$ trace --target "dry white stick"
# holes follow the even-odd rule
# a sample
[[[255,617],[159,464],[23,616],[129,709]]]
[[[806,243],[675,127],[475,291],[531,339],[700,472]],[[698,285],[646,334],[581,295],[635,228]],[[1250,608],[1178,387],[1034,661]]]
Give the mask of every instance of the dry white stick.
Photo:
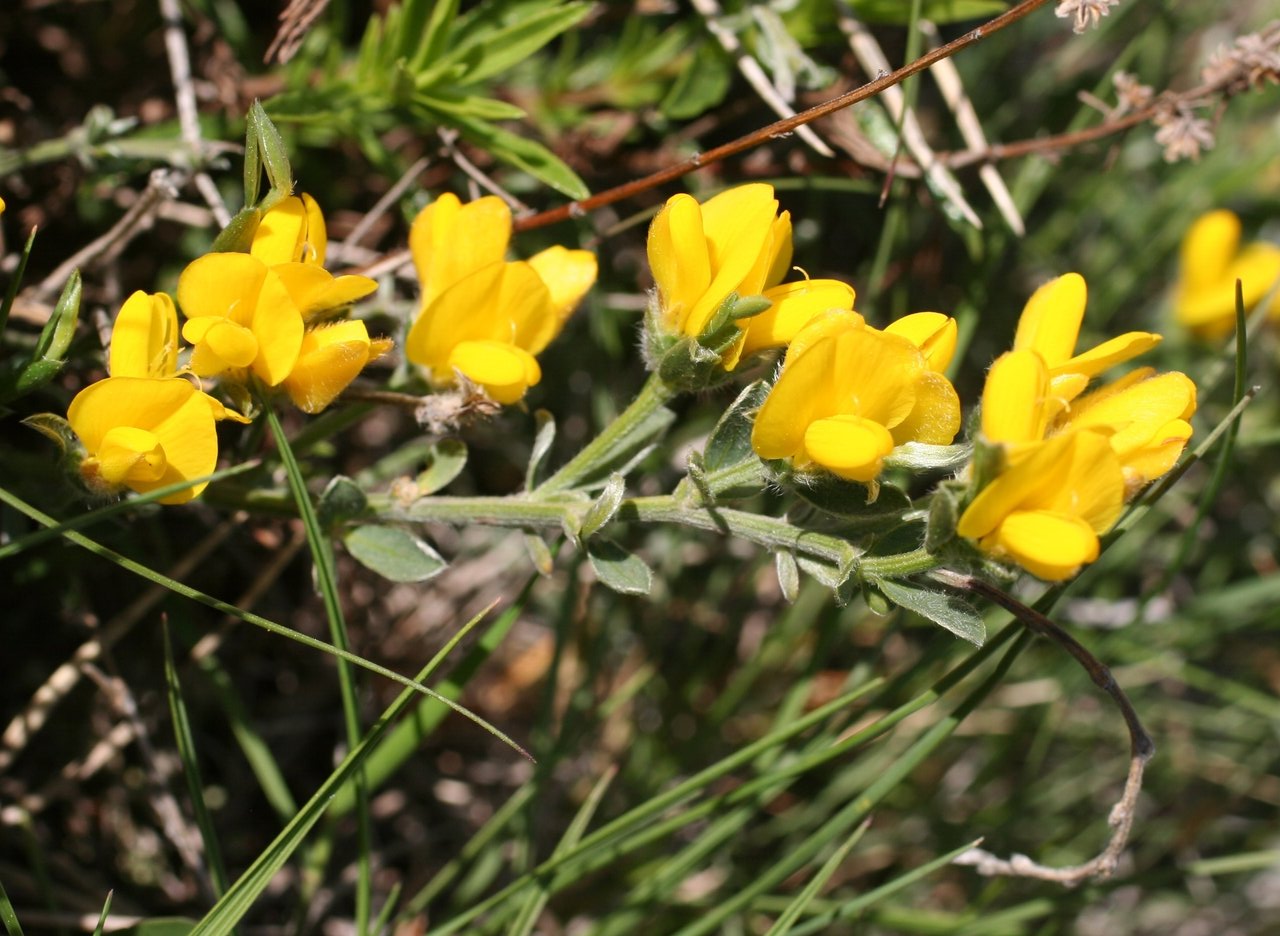
[[[159,205],[177,197],[177,190],[186,173],[177,170],[157,169],[151,173],[148,185],[112,228],[77,252],[61,264],[33,289],[37,297],[50,298],[60,290],[75,269],[88,267],[92,263],[106,263],[118,256],[133,238],[151,227]]]
[[[981,220],[967,201],[954,175],[940,162],[927,141],[914,111],[906,110],[906,98],[899,86],[884,89],[881,99],[893,120],[901,126],[902,142],[940,195],[954,206],[965,219],[976,228],[982,229]],[[893,70],[877,40],[854,16],[847,2],[841,0],[837,4],[839,27],[849,40],[850,47],[865,72],[870,76],[888,74]]]
[[[781,118],[795,117],[795,112],[767,76],[757,60],[744,51],[735,33],[720,20],[721,10],[716,0],[691,0],[691,4],[703,18],[709,31],[728,55],[733,58],[740,72],[765,103]],[[802,125],[796,129],[797,135],[819,154],[829,158],[834,157],[834,153],[809,125]]]
[[[980,121],[970,99],[965,93],[960,73],[951,59],[941,59],[929,67],[948,107],[952,112],[962,137],[969,148],[983,150],[989,147]],[[1011,194],[995,166],[989,162],[980,168],[979,176],[1009,227],[1019,236],[1025,235],[1025,226]],[[922,19],[919,25],[931,48],[936,48],[940,41],[936,24]]]
[[[201,136],[188,47],[182,25],[182,16],[178,0],[158,0],[164,26],[165,45],[175,90],[175,102],[183,138],[190,149],[194,160],[203,161],[204,143]],[[197,188],[213,212],[220,226],[226,227],[232,217],[212,179],[202,171],[197,171],[194,180]]]
[[[386,192],[354,227],[343,242],[331,245],[331,250],[336,247],[338,256],[345,263],[363,262],[350,256],[379,218],[398,200],[430,163],[428,159],[424,157],[415,161],[403,175]]]

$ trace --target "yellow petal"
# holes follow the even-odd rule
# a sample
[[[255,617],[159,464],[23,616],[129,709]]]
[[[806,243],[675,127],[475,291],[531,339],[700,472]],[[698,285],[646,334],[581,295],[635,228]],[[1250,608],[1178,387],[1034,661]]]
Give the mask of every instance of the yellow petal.
[[[268,265],[301,261],[307,237],[308,214],[302,199],[291,195],[279,202],[262,216],[250,247],[250,255]]]
[[[302,262],[324,266],[327,252],[327,227],[322,213],[316,201],[309,195],[304,193],[301,197],[306,215],[306,235],[301,254]]]
[[[506,263],[499,262],[490,265],[461,280],[437,296],[416,318],[406,339],[405,352],[410,361],[428,368],[433,379],[447,383],[453,380],[448,361],[453,349],[464,340],[500,337],[491,333],[492,305],[502,282]]]
[[[136,291],[123,304],[115,320],[110,343],[108,370],[114,376],[147,377],[170,377],[176,372],[178,327],[176,310],[172,299],[165,293],[152,294]]]
[[[956,349],[958,337],[958,326],[954,319],[941,313],[926,311],[907,315],[891,323],[884,329],[885,333],[898,335],[907,339],[924,353],[927,365],[932,371],[943,372],[950,363]]]
[[[224,319],[207,317],[189,321],[183,330],[184,337],[195,345],[189,364],[191,372],[201,377],[215,376],[228,369],[248,367],[258,355],[259,341],[250,329]]]
[[[452,352],[449,363],[475,382],[483,386],[490,397],[502,404],[512,404],[522,399],[528,389],[540,380],[541,372],[536,360],[531,354],[511,344],[490,340],[461,342]]]
[[[771,257],[771,262],[764,284],[765,289],[779,285],[791,268],[793,253],[793,242],[792,227],[789,211],[783,211],[773,222],[772,235],[768,253]]]
[[[179,278],[177,289],[177,302],[187,319],[209,316],[228,318],[240,325],[249,326],[261,287],[267,275],[267,267],[262,261],[244,253],[211,253],[198,258],[186,267]]]
[[[828,336],[798,351],[794,346],[789,350],[787,363],[756,417],[752,433],[752,447],[764,459],[790,458],[802,452],[805,433],[809,425],[818,419],[837,414],[836,404],[828,394],[829,381],[836,364],[837,342]]]
[[[282,385],[296,406],[305,412],[313,414],[322,411],[351,383],[371,358],[371,344],[364,321],[350,320],[312,329],[305,334],[297,362]]]
[[[529,264],[524,262],[503,263],[503,274],[497,294],[489,298],[489,306],[482,321],[478,321],[467,337],[485,338],[514,344],[531,354],[539,354],[560,331],[562,324],[552,304],[550,294],[545,284]]]
[[[745,336],[741,354],[746,355],[767,348],[780,347],[790,343],[803,328],[820,315],[833,310],[851,311],[855,296],[853,288],[836,280],[821,279],[800,281],[770,288],[763,295],[772,303],[769,309],[743,322]]]
[[[905,339],[865,327],[856,327],[837,335],[837,365],[829,391],[839,403],[839,412],[851,412],[877,422],[890,429],[904,421],[914,409],[919,378],[925,371],[923,355]]]
[[[497,196],[487,196],[462,205],[454,195],[447,194],[420,211],[410,231],[410,247],[423,289],[422,301],[424,307],[451,286],[480,269],[504,259],[510,237],[512,220],[510,208]]]
[[[953,441],[961,426],[961,407],[959,397],[951,383],[944,375],[933,370],[923,370],[917,379],[914,390],[915,404],[907,417],[891,429],[895,445],[901,445],[907,442],[917,442],[934,445],[946,445]]]
[[[999,527],[1006,516],[1019,509],[1041,509],[1047,505],[1055,490],[1066,487],[1070,480],[1072,441],[1073,434],[1063,434],[1030,448],[1024,458],[998,476],[982,489],[962,515],[957,525],[957,533],[966,538],[981,539]]]
[[[283,281],[273,270],[269,270],[264,280],[253,314],[251,327],[258,344],[258,354],[252,364],[253,371],[267,386],[275,386],[285,379],[296,363],[303,339],[304,325],[302,315],[293,301]]]
[[[1089,525],[1075,516],[1042,510],[1014,512],[1000,525],[996,539],[998,550],[1038,577],[1048,581],[1061,581],[1070,577],[1083,565],[1094,561],[1099,553],[1099,538]]]
[[[1183,420],[1172,420],[1159,428],[1141,449],[1129,452],[1121,458],[1126,487],[1126,498],[1131,497],[1137,490],[1171,470],[1176,464],[1193,432],[1191,424]]]
[[[1225,282],[1228,266],[1238,253],[1241,237],[1241,222],[1233,212],[1226,210],[1214,210],[1202,215],[1189,227],[1181,246],[1181,286],[1190,294]]]
[[[1125,488],[1121,465],[1106,436],[1092,431],[1072,431],[1064,434],[1068,441],[1065,457],[1068,461],[1067,477],[1064,483],[1048,491],[1034,506],[1078,516],[1100,534],[1108,531],[1118,518],[1124,506]]]
[[[1122,455],[1146,442],[1158,428],[1171,420],[1189,418],[1196,409],[1196,386],[1187,376],[1179,372],[1169,372],[1137,381],[1128,381],[1118,389],[1106,387],[1077,401],[1071,410],[1070,425],[1076,428],[1108,428],[1114,433],[1111,437],[1112,448]]]
[[[99,476],[108,486],[115,487],[127,484],[153,482],[163,476],[166,466],[166,460],[163,447],[155,434],[146,430],[128,426],[116,426],[107,431],[98,450],[95,454]]]
[[[1110,339],[1081,354],[1050,368],[1051,377],[1060,374],[1080,374],[1089,377],[1096,376],[1109,368],[1146,352],[1163,340],[1159,334],[1139,332],[1130,332]]]
[[[552,313],[561,324],[568,318],[595,282],[599,268],[595,255],[586,250],[570,250],[558,245],[543,250],[529,259],[527,264],[538,274],[549,291]]]
[[[987,376],[982,398],[981,420],[983,437],[988,443],[1017,445],[1040,440],[1043,429],[1043,403],[1048,390],[1047,370],[1040,355],[1033,350],[1015,350],[1004,354],[994,362]]]
[[[1249,245],[1228,263],[1217,280],[1192,286],[1184,278],[1175,296],[1175,312],[1180,323],[1205,337],[1222,337],[1233,332],[1235,325],[1235,282],[1240,279],[1246,312],[1250,312],[1270,291],[1280,277],[1280,247],[1263,242]],[[1276,298],[1270,310],[1274,318],[1280,305],[1280,298]]]
[[[306,263],[282,263],[272,267],[273,272],[280,278],[298,310],[308,319],[352,303],[376,291],[378,282],[367,277],[356,275],[346,275],[335,277],[317,265]]]
[[[1077,340],[1087,300],[1087,288],[1083,277],[1076,273],[1069,273],[1048,282],[1035,291],[1026,304],[1019,320],[1013,346],[1015,350],[1035,350],[1051,369],[1071,357]]]
[[[800,356],[809,346],[827,338],[852,329],[865,327],[865,321],[859,313],[851,310],[847,312],[837,311],[822,313],[808,321],[795,335],[788,344],[787,356],[783,364],[783,371],[792,359]]]
[[[885,427],[874,421],[851,415],[842,415],[817,420],[810,424],[804,434],[804,448],[809,459],[840,477],[865,483],[874,480],[881,471],[884,457],[894,448],[893,438]]]
[[[691,308],[682,330],[689,335],[698,335],[703,331],[716,310],[730,293],[741,290],[744,280],[756,266],[770,236],[777,205],[771,186],[761,183],[753,183],[726,190],[702,205],[702,218],[711,270],[711,283]]]
[[[708,246],[703,228],[701,208],[693,197],[686,194],[679,194],[669,199],[650,225],[647,242],[647,256],[664,314],[664,324],[674,333],[690,334],[686,327],[688,316],[711,283],[711,264]]]

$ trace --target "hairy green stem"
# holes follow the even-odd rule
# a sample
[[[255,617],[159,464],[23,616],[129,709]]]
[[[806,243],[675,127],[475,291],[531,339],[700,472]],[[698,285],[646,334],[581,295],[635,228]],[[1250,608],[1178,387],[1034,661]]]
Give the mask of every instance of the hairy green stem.
[[[570,490],[615,462],[620,454],[630,448],[642,426],[663,406],[677,396],[679,391],[653,372],[633,401],[603,431],[568,462],[542,483],[537,489],[540,494]]]

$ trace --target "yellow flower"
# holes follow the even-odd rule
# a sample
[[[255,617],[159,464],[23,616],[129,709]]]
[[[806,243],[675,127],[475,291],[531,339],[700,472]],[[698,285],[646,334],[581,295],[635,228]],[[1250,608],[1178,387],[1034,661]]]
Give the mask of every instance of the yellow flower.
[[[1238,216],[1228,210],[1217,210],[1201,215],[1188,230],[1181,247],[1181,276],[1174,294],[1175,315],[1180,323],[1195,333],[1208,338],[1220,337],[1233,333],[1235,325],[1235,284],[1237,279],[1241,281],[1245,309],[1250,310],[1268,294],[1280,279],[1280,246],[1258,242],[1240,248],[1241,226]],[[1280,293],[1272,301],[1267,311],[1269,319],[1280,320]]]
[[[260,259],[244,253],[210,253],[191,262],[180,275],[177,291],[178,303],[187,319],[181,335],[194,346],[189,367],[196,376],[206,377],[248,368],[268,386],[275,386],[286,378],[296,363],[303,339],[304,324],[302,315],[283,279]]]
[[[647,250],[661,308],[661,318],[667,333],[696,337],[703,333],[717,310],[732,292],[742,297],[761,295],[773,304],[767,311],[738,323],[745,337],[723,360],[727,369],[734,367],[742,354],[787,344],[811,318],[830,310],[852,310],[855,292],[846,284],[833,280],[808,280],[782,285],[792,259],[792,234],[789,212],[778,213],[778,204],[771,186],[761,182],[731,188],[701,204],[689,194],[679,194],[670,198],[652,222],[648,235]]]
[[[212,473],[217,462],[217,444],[214,414],[207,397],[185,379],[113,376],[84,388],[72,401],[68,411],[68,421],[88,453],[80,465],[80,474],[91,490],[106,494],[126,487],[141,493]],[[161,499],[161,503],[180,504],[197,496],[207,484],[202,483]]]
[[[1028,303],[1020,321],[1014,349],[998,358],[989,372],[982,398],[981,433],[984,443],[1002,448],[1003,470],[977,494],[956,525],[958,534],[976,540],[980,549],[1000,559],[1010,559],[1045,580],[1064,580],[1098,556],[1098,535],[1110,529],[1126,499],[1174,466],[1192,432],[1189,420],[1197,404],[1194,384],[1182,373],[1157,374],[1145,367],[1081,396],[1091,376],[1154,345],[1160,336],[1132,332],[1072,358],[1084,303],[1084,282],[1070,273],[1041,288]]]
[[[0,197],[0,216],[4,213],[6,206],[4,199]]]
[[[790,458],[797,469],[815,465],[849,481],[872,482],[881,471],[884,459],[896,446],[912,441],[933,444],[950,444],[960,426],[960,403],[954,389],[943,375],[931,367],[926,353],[912,340],[914,336],[939,337],[944,346],[946,327],[922,318],[897,327],[906,335],[869,328],[856,312],[834,311],[814,319],[793,338],[780,374],[755,420],[751,441],[757,454],[766,459]]]
[[[489,196],[463,206],[454,195],[445,195],[424,209],[414,221],[409,245],[423,286],[423,306],[406,339],[406,357],[425,368],[433,383],[444,386],[454,383],[456,371],[483,388],[497,403],[517,403],[542,375],[535,357],[556,337],[597,276],[596,257],[588,251],[551,247],[522,263],[503,260],[511,230],[511,212],[501,200]]]
[[[1061,581],[1074,575],[1081,566],[1095,560],[1100,552],[1098,536],[1111,528],[1123,508],[1126,490],[1119,460],[1105,435],[1086,430],[1063,433],[1040,445],[986,486],[964,512],[956,528],[959,535],[976,540],[984,553],[1011,560],[1046,581]]]
[[[1083,277],[1076,273],[1069,273],[1043,284],[1028,300],[1020,317],[1013,346],[1013,350],[1035,350],[1048,368],[1051,394],[1068,402],[1082,392],[1092,377],[1113,366],[1145,352],[1160,342],[1161,335],[1143,332],[1128,332],[1077,355],[1075,350],[1087,300],[1087,288]]]
[[[297,362],[282,385],[294,403],[305,412],[313,414],[324,410],[358,374],[365,365],[388,351],[393,343],[388,339],[370,340],[364,321],[350,320],[313,328],[305,333]]]
[[[361,275],[343,275],[335,277],[324,269],[327,241],[325,221],[317,203],[308,195],[287,197],[268,211],[261,220],[250,249],[250,255],[263,262],[280,278],[294,303],[307,320],[365,297],[376,290],[377,282]]]

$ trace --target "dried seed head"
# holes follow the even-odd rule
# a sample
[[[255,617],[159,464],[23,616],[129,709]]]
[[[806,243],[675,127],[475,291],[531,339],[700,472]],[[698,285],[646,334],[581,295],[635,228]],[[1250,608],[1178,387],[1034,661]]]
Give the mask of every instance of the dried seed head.
[[[1117,5],[1121,0],[1061,0],[1055,10],[1056,16],[1060,18],[1073,18],[1073,33],[1081,34],[1091,27],[1096,27],[1102,17],[1107,15],[1112,7]]]
[[[1117,105],[1112,113],[1112,117],[1132,111],[1140,110],[1148,105],[1154,97],[1154,89],[1150,86],[1141,84],[1133,74],[1125,71],[1118,71],[1113,76],[1113,83],[1116,89]]]
[[[1155,141],[1164,147],[1164,160],[1171,163],[1184,159],[1197,160],[1203,150],[1212,149],[1215,142],[1212,128],[1208,120],[1196,116],[1189,106],[1179,103],[1175,109],[1163,111],[1155,116],[1153,121],[1159,129],[1155,136]]]

